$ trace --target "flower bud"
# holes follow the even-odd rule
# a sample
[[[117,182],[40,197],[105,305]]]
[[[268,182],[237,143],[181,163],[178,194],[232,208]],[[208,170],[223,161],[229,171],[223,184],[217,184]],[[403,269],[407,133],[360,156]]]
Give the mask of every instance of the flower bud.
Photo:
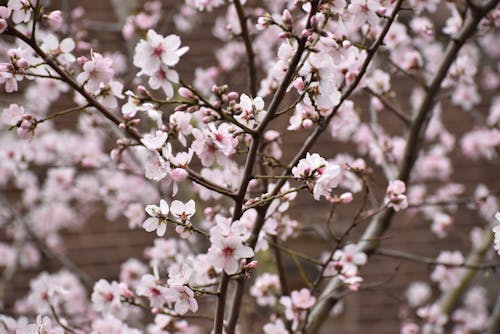
[[[0,18],[5,19],[5,20],[9,18],[11,14],[12,11],[10,7],[2,6],[0,6]]]
[[[302,78],[300,77],[293,81],[293,85],[295,89],[296,88],[299,93],[302,93],[305,89],[305,84]]]
[[[309,128],[313,125],[313,121],[310,119],[305,119],[304,121],[303,119],[302,126],[305,128]]]
[[[77,58],[77,60],[78,64],[83,66],[88,60],[88,58],[84,56],[81,56]]]
[[[229,92],[227,95],[228,99],[231,101],[235,101],[239,98],[239,94],[238,93],[233,91],[234,92]]]
[[[353,194],[351,192],[347,192],[340,195],[340,199],[341,203],[347,204],[348,203],[352,202],[353,198]]]
[[[180,87],[178,90],[179,93],[182,97],[190,99],[194,98],[192,91],[187,88],[183,87]]]
[[[291,13],[288,11],[290,10],[285,9],[282,14],[282,18],[284,26],[289,29],[290,29],[293,27],[293,23]]]
[[[51,28],[57,30],[61,28],[63,24],[63,19],[61,11],[57,10],[53,11],[45,16],[47,22]]]

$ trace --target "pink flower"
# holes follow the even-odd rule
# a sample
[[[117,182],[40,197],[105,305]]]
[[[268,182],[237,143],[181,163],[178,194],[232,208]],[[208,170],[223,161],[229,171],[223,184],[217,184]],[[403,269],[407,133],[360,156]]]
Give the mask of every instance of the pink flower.
[[[145,274],[147,275],[142,276],[141,280],[137,287],[136,291],[138,295],[147,297],[150,302],[150,306],[153,308],[158,308],[162,307],[165,303],[169,303],[172,299],[169,292],[168,288],[165,287],[159,284],[155,277],[149,274]]]
[[[126,316],[127,313],[125,308],[121,303],[121,288],[119,284],[115,281],[111,282],[111,284],[107,281],[101,278],[94,286],[93,292],[91,298],[93,304],[96,310],[100,312],[107,313],[111,313],[116,316],[120,318]]]
[[[148,30],[146,40],[142,40],[137,44],[133,61],[134,65],[141,69],[140,75],[145,74],[152,77],[157,71],[161,70],[162,65],[169,67],[176,65],[179,61],[181,56],[187,52],[189,48],[185,47],[180,48],[181,42],[180,38],[176,35],[171,35],[164,37],[150,29]]]
[[[152,231],[156,230],[156,234],[160,237],[164,235],[166,231],[167,223],[167,216],[169,212],[169,207],[165,200],[162,199],[159,206],[154,205],[150,205],[146,206],[145,211],[151,216],[145,220],[143,224],[143,228],[148,232],[152,232]]]
[[[214,123],[210,123],[208,127],[202,130],[196,129],[198,128],[193,129],[193,135],[195,139],[192,144],[192,149],[200,159],[203,165],[207,167],[212,165],[215,161],[216,157],[219,163],[225,164],[226,158],[234,154],[239,143],[238,139],[234,137],[232,133],[233,129],[231,125],[223,122],[217,129]]]
[[[464,268],[456,267],[449,267],[442,265],[437,265],[431,275],[431,280],[439,283],[439,286],[442,291],[446,291],[458,286],[459,283],[462,276],[465,271]],[[458,266],[463,264],[465,259],[464,258],[460,251],[442,251],[439,255],[436,260],[439,262],[445,263],[451,265],[456,265]]]
[[[322,195],[326,198],[330,197],[330,192],[331,194],[332,189],[338,186],[338,176],[340,173],[340,168],[338,165],[328,164],[326,168],[322,169],[319,177],[316,181],[313,189],[314,199],[318,201]]]
[[[24,109],[23,107],[16,104],[9,104],[11,105],[7,108],[3,109],[3,111],[1,117],[1,121],[5,124],[10,126],[14,126],[17,125],[24,115]]]
[[[225,237],[221,235],[217,234],[211,236],[210,240],[212,244],[208,251],[210,257],[215,268],[224,270],[229,275],[236,274],[239,268],[239,263],[241,259],[253,257],[254,253],[251,247],[243,245],[241,238],[234,236]]]
[[[189,311],[196,312],[198,309],[198,303],[194,297],[194,293],[191,289],[186,286],[180,285],[176,286],[173,286],[169,289],[173,296],[174,309],[176,313],[181,315],[186,313]]]
[[[411,307],[416,307],[421,306],[426,303],[429,299],[431,297],[432,293],[431,289],[427,283],[423,282],[413,282],[408,288],[406,294],[407,299],[408,303]]]
[[[83,71],[76,78],[79,84],[84,85],[92,94],[98,90],[102,83],[107,84],[113,78],[114,72],[112,65],[112,59],[104,57],[100,53],[91,52],[91,60],[86,61],[83,65]]]
[[[308,309],[313,306],[316,300],[316,298],[312,296],[309,289],[304,288],[299,291],[292,291],[290,297],[291,295],[292,302],[295,307],[301,309]]]
[[[317,153],[311,154],[309,152],[306,154],[306,158],[302,159],[298,162],[297,166],[293,167],[292,171],[292,175],[297,178],[303,178],[305,179],[313,176],[318,174],[318,170],[322,169],[327,165],[327,161],[318,154]]]
[[[257,303],[261,306],[274,306],[277,300],[277,296],[280,292],[280,283],[278,275],[268,273],[264,273],[256,278],[254,285],[250,288],[250,294],[256,298]]]
[[[406,192],[406,187],[405,183],[399,180],[394,180],[389,183],[386,193],[387,197],[386,198],[387,206],[393,208],[396,212],[402,209],[406,209],[408,206],[407,196],[402,193]]]

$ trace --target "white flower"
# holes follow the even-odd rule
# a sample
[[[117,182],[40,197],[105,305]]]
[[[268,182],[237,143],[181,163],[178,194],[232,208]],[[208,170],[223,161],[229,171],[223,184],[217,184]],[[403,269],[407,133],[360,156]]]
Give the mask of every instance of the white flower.
[[[22,22],[26,23],[30,20],[31,14],[32,9],[29,1],[27,0],[9,0],[7,6],[13,11],[12,16],[12,21],[17,24]]]
[[[169,212],[169,207],[166,201],[162,199],[160,202],[160,206],[154,205],[150,205],[146,206],[145,211],[151,216],[145,220],[143,224],[143,228],[148,232],[152,232],[152,231],[156,230],[156,234],[161,237],[166,233],[167,222],[166,218]]]
[[[264,109],[264,102],[261,97],[257,97],[253,99],[245,94],[240,95],[240,101],[239,105],[241,109],[241,114],[235,116],[235,118],[241,123],[247,126],[252,127],[260,122],[264,117],[266,113],[263,109]]]
[[[146,40],[141,40],[136,47],[133,62],[135,66],[141,68],[141,72],[137,75],[147,74],[146,75],[151,76],[160,69],[162,64],[168,66],[173,66],[178,63],[181,56],[188,51],[189,47],[184,47],[180,48],[181,41],[178,35],[171,35],[164,37],[150,29],[148,30]]]
[[[158,130],[153,134],[146,134],[141,140],[142,143],[149,149],[155,151],[162,148],[168,138],[168,133],[164,132],[160,130]]]
[[[190,200],[186,203],[182,203],[181,201],[175,200],[171,203],[171,207],[170,207],[172,215],[182,220],[183,221],[189,220],[195,213],[196,212],[195,207],[195,202],[192,200]]]
[[[41,49],[47,53],[53,56],[57,56],[58,61],[64,64],[71,63],[75,62],[76,58],[72,53],[75,47],[75,43],[73,39],[69,38],[63,39],[60,43],[55,35],[50,34],[45,37],[41,46]]]

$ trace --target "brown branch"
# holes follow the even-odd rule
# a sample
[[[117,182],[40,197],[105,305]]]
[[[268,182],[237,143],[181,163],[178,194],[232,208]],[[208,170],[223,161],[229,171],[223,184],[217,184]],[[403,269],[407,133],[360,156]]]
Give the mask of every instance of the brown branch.
[[[386,109],[390,111],[396,116],[408,127],[411,125],[411,119],[410,119],[398,109],[387,101],[387,100],[369,88],[365,86],[365,90],[371,95],[377,98],[383,105]]]
[[[244,41],[246,51],[247,63],[247,68],[248,82],[251,95],[254,97],[257,95],[257,84],[255,60],[255,55],[253,50],[252,43],[248,29],[247,22],[247,18],[240,0],[234,0],[233,2],[237,13],[240,25],[241,31],[241,35]]]

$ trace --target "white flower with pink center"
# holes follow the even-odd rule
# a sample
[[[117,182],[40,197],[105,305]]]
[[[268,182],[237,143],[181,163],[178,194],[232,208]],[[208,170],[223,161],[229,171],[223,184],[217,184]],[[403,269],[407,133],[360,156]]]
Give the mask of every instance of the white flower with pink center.
[[[84,85],[86,89],[90,91],[91,93],[95,93],[100,87],[102,83],[107,84],[113,78],[114,72],[112,65],[112,59],[105,57],[98,53],[92,52],[91,55],[91,59],[87,61],[83,64],[83,71],[78,75],[76,79],[80,85]]]
[[[149,76],[153,76],[160,69],[162,64],[171,67],[176,65],[179,61],[181,56],[187,52],[189,48],[187,47],[181,47],[181,41],[179,36],[173,34],[166,37],[164,37],[150,29],[147,33],[146,39],[139,42],[136,47],[133,61],[134,65],[141,69],[140,75],[145,74]]]
[[[94,286],[93,292],[91,298],[93,304],[95,309],[100,312],[105,313],[111,313],[117,317],[121,318],[127,315],[126,309],[124,307],[121,303],[121,288],[119,284],[115,281],[110,283],[104,279],[100,279]]]
[[[173,299],[168,297],[172,294],[170,294],[167,288],[160,284],[157,280],[153,275],[147,274],[142,277],[140,282],[137,287],[136,292],[138,295],[147,297],[150,302],[150,306],[153,308],[158,308],[162,307],[166,303],[170,303]]]
[[[252,248],[244,245],[239,237],[235,236],[223,237],[222,235],[214,234],[210,239],[212,246],[209,248],[208,253],[215,268],[224,270],[228,275],[232,275],[238,272],[240,260],[246,258],[251,258],[254,254]]]
[[[317,299],[313,296],[312,296],[309,289],[304,288],[299,291],[292,291],[290,296],[292,301],[293,306],[299,309],[307,309],[311,308],[314,304],[316,300]]]
[[[173,296],[174,309],[176,313],[181,315],[187,313],[188,311],[195,312],[198,310],[198,303],[194,297],[194,293],[191,289],[186,286],[180,285],[176,286],[172,286],[169,290]]]
[[[386,193],[386,202],[388,207],[392,207],[395,211],[399,211],[408,207],[408,203],[407,198],[404,194],[406,191],[406,187],[405,183],[400,180],[394,180],[389,183]]]

